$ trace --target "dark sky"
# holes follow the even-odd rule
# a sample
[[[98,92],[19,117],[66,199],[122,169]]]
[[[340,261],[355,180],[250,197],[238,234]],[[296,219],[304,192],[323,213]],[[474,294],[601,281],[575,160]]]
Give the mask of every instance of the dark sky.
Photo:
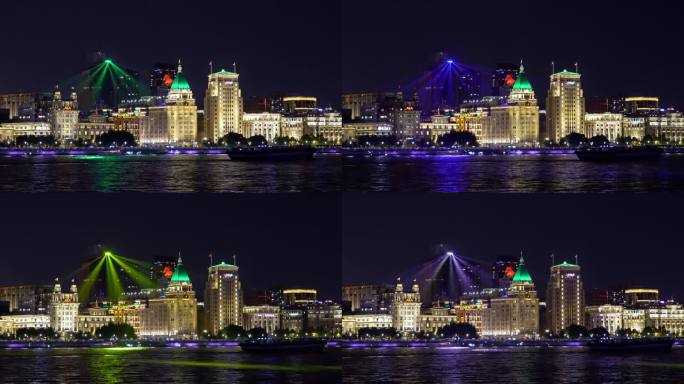
[[[682,61],[681,49],[682,37],[680,25],[682,6],[679,2],[659,0],[637,2],[612,0],[600,1],[577,0],[561,2],[544,0],[524,1],[435,1],[384,0],[372,1],[350,0],[344,2],[342,53],[343,88],[346,92],[365,90],[392,90],[400,83],[405,84],[418,78],[435,52],[445,50],[460,62],[491,70],[497,62],[518,63],[523,58],[531,82],[540,101],[548,88],[551,61],[556,61],[556,70],[571,69],[578,60],[586,95],[623,95],[644,94],[660,96],[666,105],[684,107],[683,84],[678,80]]]
[[[84,67],[91,52],[104,51],[123,67],[137,69],[147,75],[156,62],[176,63],[180,57],[196,99],[201,100],[206,88],[209,61],[213,60],[215,70],[222,68],[231,70],[233,61],[237,62],[244,94],[261,96],[280,93],[318,96],[322,106],[337,102],[340,86],[339,13],[338,4],[312,0],[290,1],[271,0],[249,1],[151,1],[147,0],[104,2],[78,0],[61,2],[11,2],[0,5],[0,21],[5,32],[1,45],[0,66],[0,92],[51,90],[54,84],[73,77]]]
[[[521,195],[461,194],[353,194],[344,196],[343,245],[343,283],[393,283],[393,278],[430,258],[434,248],[441,243],[450,244],[455,253],[479,261],[489,267],[497,255],[518,255],[522,249],[538,292],[544,294],[549,276],[550,254],[555,253],[557,262],[574,260],[574,255],[578,253],[586,288],[599,288],[643,286],[660,288],[663,297],[684,300],[681,265],[684,254],[681,219],[684,214],[680,196],[647,194],[639,195],[561,195],[543,194]]]
[[[57,274],[63,278],[76,270],[95,245],[104,244],[120,255],[148,261],[155,255],[175,256],[180,250],[196,291],[202,294],[209,264],[208,253],[212,250],[215,263],[223,259],[230,262],[235,251],[244,289],[286,287],[311,287],[319,289],[320,298],[338,299],[340,292],[340,204],[338,195],[326,194],[201,195],[83,194],[2,195],[4,220],[0,220],[2,239],[0,285],[27,283],[50,283]]]

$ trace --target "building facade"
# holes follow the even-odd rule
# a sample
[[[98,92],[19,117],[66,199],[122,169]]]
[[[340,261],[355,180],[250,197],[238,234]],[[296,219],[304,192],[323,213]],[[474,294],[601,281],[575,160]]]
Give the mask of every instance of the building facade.
[[[269,335],[280,329],[280,306],[264,305],[257,306],[243,306],[243,327],[248,330],[255,328],[262,328]]]
[[[208,87],[206,92],[204,101],[205,125],[205,139],[212,141],[215,143],[230,132],[244,134],[241,126],[243,109],[243,100],[240,88],[239,77],[237,73],[222,70],[208,75]]]
[[[547,288],[546,300],[547,308],[547,324],[551,333],[557,335],[566,328],[571,325],[585,325],[584,292],[583,283],[581,277],[581,270],[580,265],[564,262],[560,264],[552,266],[550,270],[550,278]]]
[[[415,332],[419,331],[419,319],[421,312],[421,303],[419,287],[415,278],[410,292],[404,292],[403,285],[398,277],[396,285],[391,308],[392,322],[395,329],[399,332]]]
[[[207,331],[212,334],[217,334],[226,327],[230,325],[243,325],[243,298],[241,285],[239,277],[239,266],[223,263],[209,267],[208,273],[208,277],[205,290],[204,300]]]
[[[52,329],[56,332],[62,333],[77,332],[77,319],[79,312],[79,301],[77,288],[75,282],[72,280],[69,292],[62,292],[61,283],[56,278],[49,309],[50,323]]]
[[[550,87],[546,101],[546,115],[547,119],[546,128],[549,136],[548,139],[556,143],[560,143],[562,139],[571,133],[575,133],[586,134],[584,127],[585,103],[580,74],[564,70],[561,72],[550,75]]]
[[[618,138],[624,136],[622,124],[623,122],[623,118],[622,114],[612,113],[587,113],[585,116],[585,124],[586,134],[589,139],[594,136],[603,135],[611,142],[616,142]]]
[[[262,112],[264,113],[243,113],[242,120],[242,125],[245,138],[248,137],[259,135],[263,136],[267,141],[272,143],[276,138],[281,136],[281,115],[276,113]]]
[[[182,71],[182,67],[179,61],[176,75],[166,99],[166,105],[149,107],[149,130],[143,129],[140,138],[141,144],[167,144],[191,146],[197,144],[197,110],[191,89]]]

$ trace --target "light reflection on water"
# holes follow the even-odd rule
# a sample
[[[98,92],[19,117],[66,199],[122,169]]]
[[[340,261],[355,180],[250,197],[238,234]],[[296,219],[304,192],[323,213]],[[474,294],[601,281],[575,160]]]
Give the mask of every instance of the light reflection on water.
[[[684,376],[684,350],[677,348],[671,353],[659,354],[603,354],[596,352],[589,352],[581,348],[535,348],[526,347],[478,350],[418,348],[358,349],[348,349],[343,352],[344,383],[375,382],[410,383],[422,382],[429,383],[612,383],[682,383]]]
[[[627,163],[599,163],[581,162],[573,155],[522,155],[518,156],[448,156],[402,157],[381,156],[375,157],[343,157],[344,189],[348,191],[425,191],[448,192],[619,192],[684,191],[684,156],[668,155],[655,162]]]
[[[96,383],[150,383],[154,382],[175,383],[192,383],[199,382],[222,383],[262,382],[285,383],[334,383],[341,382],[340,354],[335,350],[319,354],[289,354],[267,355],[242,353],[236,348],[183,349],[178,348],[170,349],[120,350],[79,348],[0,350],[0,382],[6,383],[23,382]]]

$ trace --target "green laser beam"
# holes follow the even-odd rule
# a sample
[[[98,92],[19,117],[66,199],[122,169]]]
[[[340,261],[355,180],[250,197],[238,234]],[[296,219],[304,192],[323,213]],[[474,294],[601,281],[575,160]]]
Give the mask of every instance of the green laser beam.
[[[106,261],[107,283],[107,295],[110,300],[114,302],[118,301],[122,294],[123,294],[123,290],[121,282],[115,267],[114,266],[111,255],[109,256],[105,256]]]
[[[95,267],[86,278],[81,285],[79,289],[79,301],[83,303],[87,302],[90,296],[91,291],[104,264],[105,258],[101,257]]]
[[[126,274],[128,276],[133,279],[136,284],[143,288],[156,288],[156,283],[145,275],[139,271],[133,266],[127,263],[116,256],[112,256],[112,258],[116,264],[118,264]]]

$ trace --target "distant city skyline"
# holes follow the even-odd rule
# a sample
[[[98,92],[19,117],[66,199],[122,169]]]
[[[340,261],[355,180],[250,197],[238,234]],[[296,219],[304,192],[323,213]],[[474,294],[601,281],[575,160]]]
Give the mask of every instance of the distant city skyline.
[[[52,284],[55,277],[65,278],[76,271],[86,259],[93,256],[92,247],[101,244],[119,255],[151,262],[155,256],[177,257],[179,251],[194,287],[202,295],[207,277],[211,251],[214,263],[231,262],[236,253],[244,289],[291,288],[318,288],[320,298],[336,300],[340,295],[339,214],[329,214],[339,206],[337,196],[292,194],[275,197],[271,195],[206,195],[184,196],[160,195],[152,199],[143,195],[114,195],[106,196],[70,194],[37,200],[27,195],[7,196],[5,201],[14,201],[6,214],[14,219],[0,224],[3,232],[11,242],[3,246],[5,266],[0,273],[0,286],[27,284]],[[102,209],[99,213],[91,211],[94,205]],[[326,213],[320,212],[318,206],[326,206]],[[37,226],[38,232],[26,229]]]
[[[396,277],[430,259],[439,244],[445,244],[445,249],[482,263],[485,270],[499,256],[518,256],[522,250],[532,278],[543,296],[543,289],[548,281],[552,252],[557,265],[563,261],[573,262],[577,253],[586,289],[649,287],[660,289],[662,298],[684,300],[684,291],[679,284],[679,271],[673,268],[680,254],[675,223],[681,212],[675,204],[675,198],[644,199],[639,196],[615,195],[610,196],[596,195],[495,195],[482,194],[451,196],[431,195],[430,200],[419,194],[379,196],[353,194],[344,196],[345,211],[343,229],[343,284],[392,284]],[[372,233],[375,241],[368,241],[366,233]],[[661,214],[667,209],[669,215]]]

